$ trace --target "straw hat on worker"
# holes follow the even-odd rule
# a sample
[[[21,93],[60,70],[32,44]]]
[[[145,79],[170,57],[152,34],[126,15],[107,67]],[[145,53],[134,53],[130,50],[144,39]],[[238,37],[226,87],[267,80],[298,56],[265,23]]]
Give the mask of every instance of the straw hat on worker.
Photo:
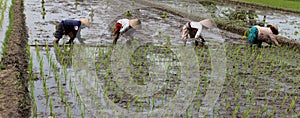
[[[211,29],[209,28],[213,28],[213,24],[211,20],[209,19],[203,19],[205,20],[201,20],[200,23],[201,25],[205,27]]]
[[[277,25],[273,24],[267,24],[267,27],[256,26],[252,26],[248,31],[249,32],[247,38],[248,36],[248,40],[251,45],[253,44],[257,44],[259,48],[260,47],[261,47],[263,42],[267,43],[267,44],[271,45],[275,44],[277,46],[281,46],[277,40],[275,36],[279,34],[279,31]]]
[[[211,29],[212,27],[213,29],[213,24],[211,20],[209,19],[205,19],[203,20],[197,22],[191,21],[190,21],[186,23],[183,27],[181,31],[181,38],[183,41],[185,46],[188,38],[193,38],[197,40],[195,40],[195,44],[197,47],[200,42],[203,46],[204,45],[206,41],[205,40],[201,33],[202,33],[203,26],[205,28]],[[198,40],[201,39],[201,42]]]
[[[88,19],[84,18],[80,18],[79,20],[84,26],[89,27],[89,23]]]
[[[120,19],[116,22],[114,30],[114,39],[113,44],[116,44],[118,39],[120,35],[123,35],[126,39],[128,43],[129,44],[130,44],[130,40],[133,40],[133,32],[134,34],[135,30],[138,30],[142,29],[141,22],[139,19]],[[134,29],[134,30],[130,30],[130,29]]]
[[[142,28],[141,25],[141,21],[138,19],[131,19],[130,21],[129,19],[129,24],[132,28],[137,29],[141,29]]]
[[[269,27],[273,33],[273,34],[278,35],[279,33],[278,26],[274,24],[270,23],[266,25],[268,26],[266,27]]]

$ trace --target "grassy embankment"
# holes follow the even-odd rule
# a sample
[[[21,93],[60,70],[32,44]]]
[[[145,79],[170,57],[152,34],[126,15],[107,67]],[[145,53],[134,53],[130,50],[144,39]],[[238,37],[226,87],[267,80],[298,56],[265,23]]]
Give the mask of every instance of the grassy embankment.
[[[277,8],[286,9],[294,11],[296,11],[300,12],[300,0],[271,0],[273,1],[269,0],[238,0],[241,2],[253,3],[255,4],[271,7]]]

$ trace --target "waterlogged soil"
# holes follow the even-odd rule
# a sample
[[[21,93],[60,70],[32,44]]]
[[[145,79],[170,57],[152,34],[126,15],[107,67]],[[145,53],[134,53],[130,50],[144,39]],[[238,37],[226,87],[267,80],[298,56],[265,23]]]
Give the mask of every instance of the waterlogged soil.
[[[222,93],[217,103],[217,107],[214,112],[220,116],[233,115],[240,117],[248,116],[253,117],[259,116],[260,117],[265,117],[269,116],[274,117],[286,117],[299,116],[299,112],[300,106],[298,97],[300,88],[299,87],[299,54],[292,50],[265,47],[261,49],[254,48],[254,49],[246,47],[242,45],[229,45],[227,49],[235,49],[227,52],[227,57],[228,61],[227,65],[227,69],[230,70],[227,74]]]
[[[197,117],[205,115],[219,117],[230,117],[234,115],[238,117],[247,116],[253,117],[257,116],[261,117],[274,116],[272,117],[297,116],[300,110],[300,102],[297,98],[299,91],[299,78],[300,73],[299,62],[300,55],[295,51],[282,48],[266,47],[258,49],[244,45],[245,41],[236,41],[231,37],[240,37],[218,29],[212,30],[204,29],[203,36],[208,41],[207,46],[193,47],[190,39],[187,47],[181,47],[180,34],[181,26],[190,20],[169,12],[165,17],[165,10],[150,7],[129,1],[79,1],[77,7],[74,1],[53,1],[44,3],[46,11],[45,19],[40,15],[42,3],[31,1],[25,1],[26,22],[29,32],[29,45],[50,44],[53,38],[52,34],[55,30],[55,22],[65,19],[75,19],[83,16],[92,19],[91,28],[83,30],[82,37],[86,38],[85,45],[79,45],[77,40],[73,46],[47,47],[32,46],[30,50],[33,64],[34,79],[33,89],[28,88],[35,93],[32,97],[36,99],[37,111],[31,113],[40,117],[47,117],[51,115],[50,108],[54,108],[52,116],[61,117],[137,117],[141,116],[156,117]],[[117,46],[111,46],[112,39],[111,34],[115,21],[121,18],[141,18],[143,30],[137,32],[131,46],[124,46],[125,42],[124,38],[119,39]],[[175,5],[165,1],[156,1],[172,8],[178,8],[192,3],[186,2],[181,2]],[[207,108],[207,98],[213,90],[218,90],[211,99],[216,98],[211,108]],[[226,73],[221,80],[215,82],[222,73]],[[132,16],[123,15],[129,10]],[[200,11],[186,11],[193,13],[204,12]],[[221,36],[230,34],[230,38]],[[224,67],[226,71],[220,72]],[[53,104],[50,105],[50,98]],[[92,9],[94,10],[91,16]]]
[[[249,26],[246,25],[245,27],[250,27],[253,25],[258,25],[262,23],[263,23],[264,17],[265,15],[266,17],[266,24],[270,23],[278,25],[279,31],[279,35],[286,37],[292,40],[296,40],[296,41],[300,42],[300,33],[299,35],[300,29],[300,14],[298,13],[290,13],[281,11],[277,11],[275,10],[271,12],[260,9],[247,8],[243,8],[238,6],[231,6],[219,4],[215,5],[210,5],[211,12],[214,12],[213,17],[222,18],[229,20],[227,16],[236,17],[238,16],[233,16],[234,13],[241,13],[240,16],[246,15],[244,14],[246,13],[253,12],[253,16],[257,17],[256,18],[252,20],[254,22],[252,25],[249,23]],[[230,20],[235,20],[235,22],[245,22],[243,19],[232,19]],[[246,22],[247,22],[251,22],[250,20],[246,20]],[[214,7],[214,8],[211,7],[215,6]]]

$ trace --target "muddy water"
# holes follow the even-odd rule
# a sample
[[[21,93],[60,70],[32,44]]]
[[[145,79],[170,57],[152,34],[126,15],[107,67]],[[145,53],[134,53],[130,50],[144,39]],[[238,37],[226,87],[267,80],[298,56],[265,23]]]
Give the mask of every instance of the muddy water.
[[[252,105],[253,109],[263,108],[266,103],[266,98],[262,98],[262,93],[266,93],[268,98],[273,95],[267,92],[276,88],[276,86],[269,86],[268,83],[281,84],[282,90],[278,99],[282,100],[286,94],[291,94],[283,108],[278,107],[278,113],[282,113],[296,94],[290,91],[299,91],[295,84],[285,80],[292,78],[295,82],[299,76],[299,66],[298,61],[300,56],[291,50],[279,50],[272,48],[266,48],[261,51],[253,50],[244,45],[232,45],[231,43],[240,43],[231,39],[224,48],[222,44],[228,38],[217,35],[224,32],[217,29],[213,30],[204,30],[203,34],[208,42],[207,47],[192,48],[190,40],[188,47],[181,47],[180,34],[180,27],[189,20],[168,12],[166,18],[160,18],[164,11],[129,1],[121,1],[109,0],[80,2],[76,8],[75,1],[46,1],[44,5],[46,10],[45,20],[41,17],[41,2],[27,0],[25,4],[25,10],[29,35],[29,44],[37,44],[52,43],[52,34],[55,30],[55,22],[65,19],[75,19],[79,17],[89,17],[90,11],[94,8],[94,14],[91,28],[83,30],[82,37],[87,39],[85,46],[76,44],[72,47],[51,48],[47,50],[39,46],[39,53],[43,59],[43,71],[45,75],[40,76],[40,59],[37,55],[37,47],[31,47],[31,54],[37,79],[34,84],[35,95],[37,99],[38,111],[38,117],[46,117],[50,115],[50,105],[45,96],[42,78],[46,76],[47,87],[53,100],[54,112],[57,117],[67,117],[68,111],[72,112],[73,117],[129,117],[139,117],[143,116],[154,117],[165,117],[169,116],[178,117],[192,116],[198,117],[206,114],[210,116],[231,116],[240,102],[240,110],[236,113],[241,114]],[[125,42],[123,37],[118,42],[118,47],[111,48],[111,33],[114,22],[120,18],[125,18],[124,14],[128,9],[133,16],[127,18],[140,18],[143,22],[143,30],[137,32],[132,47],[122,46]],[[186,8],[186,12],[192,13],[204,11],[185,7],[186,6],[199,8],[196,3],[185,2],[155,1],[172,8]],[[261,115],[265,116],[278,104],[269,102],[268,112]],[[247,97],[251,91],[255,91],[250,102],[246,101]],[[63,101],[59,89],[62,88],[67,101]],[[295,111],[299,110],[299,102],[296,102]],[[275,76],[281,76],[282,79],[274,81]],[[234,98],[240,95],[244,95],[238,99],[234,103]],[[258,110],[253,110],[253,115],[258,114]],[[252,81],[263,84],[256,86]],[[103,47],[95,47],[95,45],[106,45]],[[248,58],[254,60],[249,63]],[[291,117],[292,112],[286,114]],[[284,76],[280,73],[289,73]],[[48,51],[51,56],[46,56]],[[170,38],[170,44],[166,43]],[[294,58],[285,58],[290,56]],[[253,72],[250,70],[259,70]],[[282,61],[276,60],[278,58]]]
[[[217,5],[216,4],[215,9],[211,10],[215,12],[214,16],[220,17],[224,17],[226,16],[225,14],[229,15],[230,13],[239,12],[245,12],[254,11],[254,14],[257,15],[255,19],[254,19],[257,23],[259,22],[263,22],[264,18],[265,15],[266,17],[266,24],[271,23],[278,25],[279,30],[280,34],[278,34],[289,38],[290,39],[300,42],[300,33],[299,35],[300,29],[300,19],[299,14],[290,13],[275,11],[269,11],[271,10],[266,11],[259,9],[246,8],[242,8],[235,6],[231,6]],[[241,16],[245,14],[240,14]]]
[[[3,43],[5,36],[5,34],[7,30],[9,23],[9,11],[11,4],[11,0],[7,0],[7,2],[4,0],[2,2],[2,6],[0,6],[1,13],[0,14],[0,18],[2,18],[3,15],[4,18],[3,17],[2,27],[0,29],[0,45],[1,53],[2,51]],[[5,2],[6,4],[6,10],[4,12],[4,16],[3,14],[2,16],[2,11],[4,8]],[[0,59],[2,59],[2,53],[0,55]]]

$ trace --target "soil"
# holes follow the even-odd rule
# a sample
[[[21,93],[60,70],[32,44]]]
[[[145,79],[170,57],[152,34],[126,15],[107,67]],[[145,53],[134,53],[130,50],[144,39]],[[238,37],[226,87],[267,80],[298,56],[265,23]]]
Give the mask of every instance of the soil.
[[[29,116],[30,106],[30,100],[27,88],[28,78],[27,68],[28,64],[28,56],[26,52],[27,46],[27,33],[25,21],[25,16],[23,12],[24,8],[23,4],[24,0],[16,0],[14,4],[13,13],[14,11],[13,29],[8,41],[8,45],[7,52],[3,57],[1,64],[5,67],[0,73],[0,81],[1,85],[0,90],[1,90],[0,95],[1,100],[0,101],[0,117],[25,117]]]

